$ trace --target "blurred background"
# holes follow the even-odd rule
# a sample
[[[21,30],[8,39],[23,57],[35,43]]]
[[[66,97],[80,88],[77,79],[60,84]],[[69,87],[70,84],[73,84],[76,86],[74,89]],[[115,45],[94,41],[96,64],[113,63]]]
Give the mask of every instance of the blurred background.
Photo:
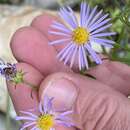
[[[10,40],[14,32],[19,28],[30,24],[33,18],[41,14],[46,11],[50,13],[52,13],[56,12],[59,7],[65,5],[70,5],[75,11],[79,12],[79,6],[81,2],[81,0],[0,0],[0,58],[4,59],[5,61],[12,62],[16,62],[16,61],[13,57],[9,46]],[[130,39],[130,0],[86,0],[92,7],[96,5],[98,5],[98,9],[99,9],[103,8],[106,13],[108,12],[110,13],[110,17],[112,17],[112,21],[113,25],[111,29],[112,31],[117,32],[117,35],[112,38],[117,42],[115,43],[117,43],[113,49],[108,53],[105,48],[102,48],[103,53],[107,55],[113,60],[117,60],[127,64],[130,65],[130,43],[129,45]],[[6,86],[4,78],[0,77],[0,130],[18,130],[20,125],[19,123],[15,121],[15,117],[16,115],[12,104],[7,92]]]

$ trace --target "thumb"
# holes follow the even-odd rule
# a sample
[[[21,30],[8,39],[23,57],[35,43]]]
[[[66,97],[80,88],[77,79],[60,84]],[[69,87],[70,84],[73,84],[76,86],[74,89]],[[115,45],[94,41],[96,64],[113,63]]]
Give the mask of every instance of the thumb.
[[[40,88],[39,94],[42,101],[45,95],[51,96],[49,97],[54,97],[54,108],[60,111],[64,111],[72,109],[74,111],[72,119],[76,127],[77,128],[83,130],[94,130],[92,129],[101,130],[124,130],[122,129],[129,130],[130,128],[129,124],[130,120],[130,105],[129,101],[125,96],[104,84],[100,83],[100,82],[77,74],[60,73],[56,73],[56,74],[51,75],[44,80],[40,87]],[[57,125],[58,129],[63,129],[58,127]],[[68,130],[68,128],[65,128],[65,130]],[[69,130],[73,129],[75,128],[69,128],[71,129]]]

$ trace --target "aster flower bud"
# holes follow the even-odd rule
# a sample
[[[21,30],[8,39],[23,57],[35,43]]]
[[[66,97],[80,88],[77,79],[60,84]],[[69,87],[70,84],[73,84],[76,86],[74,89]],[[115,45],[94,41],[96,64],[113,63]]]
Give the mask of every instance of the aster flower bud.
[[[25,85],[32,88],[31,93],[32,94],[30,94],[33,99],[33,97],[32,93],[35,89],[36,90],[36,92],[38,87],[33,85],[30,83],[24,80],[24,76],[26,73],[21,70],[19,71],[18,69],[17,71],[16,64],[9,63],[5,63],[1,58],[0,61],[0,74],[5,77],[6,80],[12,82],[15,86],[15,90],[16,88],[16,86],[21,83],[27,84]]]

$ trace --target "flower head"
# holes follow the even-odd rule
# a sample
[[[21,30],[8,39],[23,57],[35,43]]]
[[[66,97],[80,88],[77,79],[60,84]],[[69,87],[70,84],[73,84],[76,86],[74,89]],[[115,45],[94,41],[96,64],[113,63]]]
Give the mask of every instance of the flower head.
[[[105,31],[113,24],[109,24],[110,18],[106,18],[108,17],[108,14],[104,15],[101,13],[103,12],[102,10],[98,12],[97,11],[97,5],[94,9],[90,9],[89,5],[88,5],[84,2],[81,3],[80,21],[78,21],[73,11],[69,6],[61,8],[59,14],[61,18],[65,21],[65,25],[59,22],[53,21],[55,22],[51,25],[52,29],[52,30],[48,32],[52,35],[55,35],[62,36],[61,38],[51,42],[48,44],[53,45],[67,43],[68,43],[65,48],[60,51],[57,56],[60,60],[60,61],[64,61],[64,65],[65,64],[69,63],[71,68],[73,66],[74,62],[78,63],[79,67],[80,70],[85,68],[88,69],[88,61],[87,56],[91,57],[97,64],[101,64],[103,62],[92,47],[93,44],[99,44],[99,45],[111,48],[113,47],[114,41],[106,39],[105,37],[117,34],[113,32],[109,32]]]
[[[16,84],[23,82],[23,77],[24,73],[21,71],[17,71],[16,66],[16,64],[7,63],[3,63],[5,62],[1,59],[0,60],[0,74],[3,75],[6,79],[6,80],[14,82]]]
[[[21,120],[25,122],[21,129],[19,130],[23,130],[29,127],[33,127],[32,128],[31,130],[55,130],[54,127],[55,124],[59,124],[63,125],[67,127],[69,127],[73,126],[73,123],[72,123],[70,118],[66,116],[69,116],[67,115],[72,114],[72,111],[67,111],[60,114],[59,114],[53,110],[52,104],[53,98],[48,98],[50,97],[46,96],[44,98],[44,104],[40,103],[39,106],[38,110],[40,114],[38,115],[36,115],[31,112],[20,111],[22,112],[20,113],[25,115],[16,117],[16,120]]]

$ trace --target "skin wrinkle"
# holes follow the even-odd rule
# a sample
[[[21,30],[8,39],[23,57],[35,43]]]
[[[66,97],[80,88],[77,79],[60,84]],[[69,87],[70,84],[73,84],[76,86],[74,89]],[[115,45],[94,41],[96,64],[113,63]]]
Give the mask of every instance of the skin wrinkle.
[[[105,101],[105,99],[102,100],[101,103],[98,104],[97,106],[95,106],[95,108],[97,107],[98,109],[99,107],[102,103],[103,107],[102,106],[100,110],[101,112],[95,110],[95,112],[92,113],[95,113],[95,114],[93,114],[94,116],[89,115],[90,117],[93,117],[95,121],[92,121],[95,122],[94,124],[91,123],[91,126],[90,126],[91,119],[89,123],[87,118],[86,119],[84,119],[85,122],[84,122],[84,128],[86,128],[86,129],[90,129],[90,128],[87,127],[91,127],[91,129],[96,129],[96,125],[98,123],[98,120],[100,120],[100,118],[102,118],[104,115],[106,111],[106,106],[104,105],[103,104],[105,104],[104,100]],[[93,104],[95,104],[94,102]],[[96,114],[98,112],[98,114]],[[95,118],[95,117],[97,117]],[[97,106],[98,106],[98,107]],[[91,109],[90,109],[91,110]],[[87,112],[86,113],[87,113]],[[89,113],[89,112],[88,112]],[[87,115],[87,114],[86,114]],[[96,119],[97,118],[97,119]]]
[[[97,97],[97,96],[101,99],[100,95],[101,97],[102,93],[106,93],[106,89],[102,89],[104,90],[100,90],[100,93],[98,90],[98,93],[96,90],[93,97],[93,89],[91,92],[87,93],[87,97],[89,97],[87,99],[89,100],[84,99],[87,100],[84,102],[82,99],[82,104],[81,104],[80,100],[81,102],[81,99],[79,99],[79,103],[78,101],[77,106],[79,106],[80,104],[80,109],[78,110],[76,111],[79,111],[80,114],[81,112],[84,113],[89,113],[89,111],[88,111],[90,106],[94,106],[95,102],[95,100],[96,102],[98,98]],[[80,119],[84,121],[88,119],[85,119],[86,116],[83,116],[81,117],[85,117]],[[103,101],[105,100],[101,101],[102,102],[98,104],[101,104],[102,106],[102,103],[106,101]],[[84,106],[84,104],[86,104],[86,103],[85,102],[88,102],[87,103],[87,104],[88,105]],[[95,116],[95,114],[91,115],[89,116],[93,117],[93,115]],[[87,109],[86,107],[87,106],[88,106]],[[84,109],[85,111],[86,112],[83,111]],[[97,92],[97,94],[95,93]],[[83,108],[85,107],[85,109]],[[84,115],[83,113],[82,115]],[[77,108],[78,109],[78,107]]]
[[[126,114],[126,115],[122,112],[127,112],[127,110],[126,109],[126,105],[121,104],[122,100],[121,102],[122,99],[120,98],[119,97],[117,101],[117,97],[115,98],[114,97],[112,100],[113,102],[114,100],[115,99],[115,102],[117,104],[115,109],[115,113],[112,113],[115,115],[113,116],[109,119],[109,124],[103,127],[105,128],[102,130],[111,130],[109,129],[114,130],[129,130],[128,125],[129,127],[129,123],[126,122],[129,122],[127,118],[126,117],[127,113]],[[111,106],[113,105],[108,105]],[[122,107],[123,106],[125,107]]]
[[[108,94],[106,98],[107,100],[105,102],[106,106],[106,110],[104,114],[98,121],[95,127],[95,129],[100,130],[106,130],[106,126],[108,125],[110,121],[114,116],[116,113],[118,105],[115,101],[115,103],[113,103],[113,100],[111,100]],[[110,110],[111,108],[111,106],[115,106],[112,111]],[[105,123],[102,122],[103,120],[104,122]]]
[[[126,123],[126,121],[124,117],[126,116],[122,117],[122,118],[120,117],[120,118],[117,118],[116,116],[111,119],[110,123],[109,123],[109,125],[106,126],[107,127],[106,129],[108,129],[108,130],[111,129],[111,130],[129,130],[129,128],[128,127],[129,125]],[[117,114],[116,115],[119,115],[121,113],[122,114],[122,111],[119,111],[118,109]],[[113,124],[113,122],[115,123]],[[120,119],[121,118],[121,119]],[[126,127],[127,127],[127,128]]]

